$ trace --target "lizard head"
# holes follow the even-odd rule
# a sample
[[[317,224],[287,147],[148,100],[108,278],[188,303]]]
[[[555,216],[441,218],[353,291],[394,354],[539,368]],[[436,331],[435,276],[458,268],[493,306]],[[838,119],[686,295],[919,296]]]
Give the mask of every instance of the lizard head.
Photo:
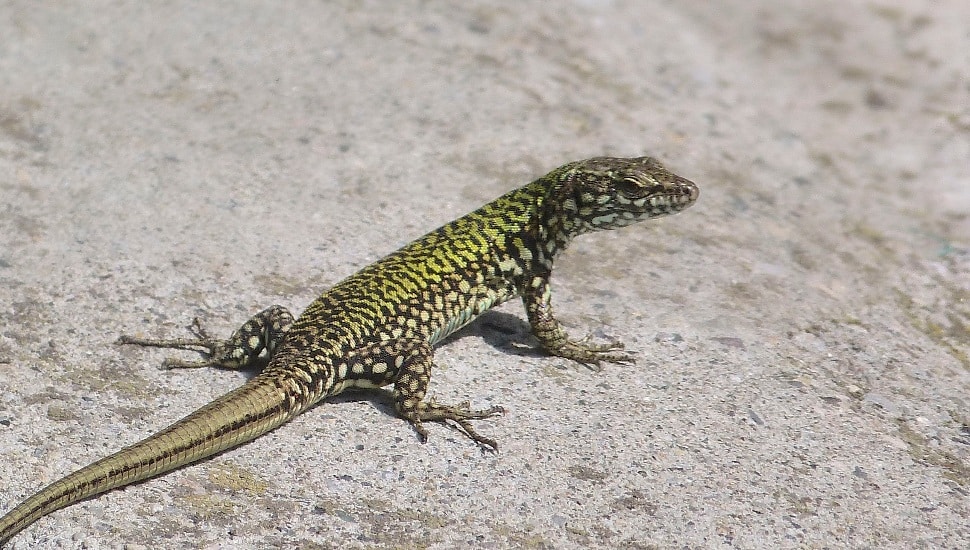
[[[557,181],[563,213],[579,225],[582,231],[590,231],[623,227],[645,219],[663,216],[681,211],[694,203],[699,195],[699,190],[693,182],[669,172],[656,159],[649,157],[625,158],[597,157],[564,165],[550,174]]]

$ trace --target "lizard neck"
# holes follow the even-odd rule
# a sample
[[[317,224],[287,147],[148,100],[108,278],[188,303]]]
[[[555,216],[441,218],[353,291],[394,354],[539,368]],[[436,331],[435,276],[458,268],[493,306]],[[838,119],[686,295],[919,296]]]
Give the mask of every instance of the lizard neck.
[[[540,179],[533,183],[543,192],[536,196],[536,205],[533,225],[536,238],[537,260],[546,270],[551,270],[555,257],[568,247],[573,238],[590,230],[579,218],[577,202],[572,189],[562,183]]]

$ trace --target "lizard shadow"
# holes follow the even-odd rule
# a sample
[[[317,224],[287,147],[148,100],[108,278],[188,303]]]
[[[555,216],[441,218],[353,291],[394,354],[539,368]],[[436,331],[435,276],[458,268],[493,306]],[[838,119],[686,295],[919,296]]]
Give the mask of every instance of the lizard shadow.
[[[437,350],[463,338],[477,336],[495,349],[510,355],[522,357],[542,357],[548,354],[541,349],[532,333],[530,325],[519,317],[513,314],[495,311],[486,311],[468,325],[450,335],[433,347]],[[265,351],[251,364],[238,368],[213,365],[214,369],[244,373],[247,381],[260,373],[269,364],[269,359]],[[172,367],[170,370],[177,371],[182,369]]]
[[[434,347],[437,349],[446,346],[460,339],[476,336],[495,349],[507,354],[520,357],[541,357],[546,355],[532,335],[530,325],[518,316],[498,311],[486,311],[468,325],[450,335]],[[353,403],[368,402],[378,410],[391,417],[398,417],[394,404],[393,393],[388,387],[374,389],[364,388],[350,388],[346,391],[327,398],[312,408],[324,403]],[[252,363],[242,368],[233,368],[213,366],[216,370],[228,370],[243,374],[247,381],[257,376],[269,364],[269,359],[265,352]]]
[[[472,336],[479,336],[489,345],[498,350],[510,355],[522,357],[542,357],[548,355],[539,347],[538,342],[532,334],[530,325],[525,321],[516,315],[492,310],[484,313],[467,326],[446,338],[436,347],[445,346],[457,340]]]

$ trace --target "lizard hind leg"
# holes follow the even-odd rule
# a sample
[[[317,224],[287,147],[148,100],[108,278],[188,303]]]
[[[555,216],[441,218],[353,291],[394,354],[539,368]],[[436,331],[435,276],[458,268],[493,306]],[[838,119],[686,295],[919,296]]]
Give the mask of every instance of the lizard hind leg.
[[[403,360],[394,382],[395,409],[400,416],[411,423],[423,443],[427,441],[428,433],[422,422],[426,421],[446,423],[452,422],[468,437],[486,450],[497,451],[498,445],[495,440],[481,435],[476,431],[470,421],[488,418],[504,413],[504,409],[499,406],[493,406],[487,409],[478,410],[470,409],[468,402],[457,405],[447,405],[424,399],[430,379],[430,373],[433,366],[431,346],[426,342],[422,342],[411,350],[410,356]]]
[[[293,315],[282,306],[274,305],[256,314],[225,340],[212,338],[203,328],[197,317],[189,329],[195,334],[196,338],[156,339],[146,339],[122,334],[116,343],[151,347],[156,347],[194,351],[204,354],[205,360],[191,361],[176,358],[168,358],[163,361],[163,368],[186,368],[215,367],[231,369],[242,369],[256,364],[264,350],[271,356],[294,320]]]

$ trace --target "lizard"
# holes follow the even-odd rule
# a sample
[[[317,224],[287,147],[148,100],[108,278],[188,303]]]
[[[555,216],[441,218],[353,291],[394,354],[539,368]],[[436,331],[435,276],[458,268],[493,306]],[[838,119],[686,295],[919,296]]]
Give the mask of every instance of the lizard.
[[[422,442],[428,439],[425,421],[449,424],[487,451],[498,451],[497,441],[479,434],[471,423],[504,413],[500,405],[476,411],[466,403],[450,406],[425,397],[434,363],[433,346],[495,305],[521,296],[532,333],[545,352],[598,369],[601,363],[631,364],[635,361],[620,342],[599,343],[571,339],[552,310],[550,278],[555,257],[578,235],[596,230],[613,229],[680,211],[696,202],[700,191],[694,183],[672,173],[653,157],[622,158],[598,157],[566,164],[429,233],[336,284],[313,301],[298,318],[278,304],[261,311],[225,340],[211,338],[195,320],[194,338],[148,339],[122,335],[117,343],[197,351],[202,360],[165,359],[164,368],[220,367],[234,369],[263,366],[249,381],[154,434],[63,477],[33,494],[0,518],[0,546],[43,516],[85,499],[177,469],[252,440],[284,424],[323,399],[351,388],[394,387],[390,393],[396,414],[411,424]]]

